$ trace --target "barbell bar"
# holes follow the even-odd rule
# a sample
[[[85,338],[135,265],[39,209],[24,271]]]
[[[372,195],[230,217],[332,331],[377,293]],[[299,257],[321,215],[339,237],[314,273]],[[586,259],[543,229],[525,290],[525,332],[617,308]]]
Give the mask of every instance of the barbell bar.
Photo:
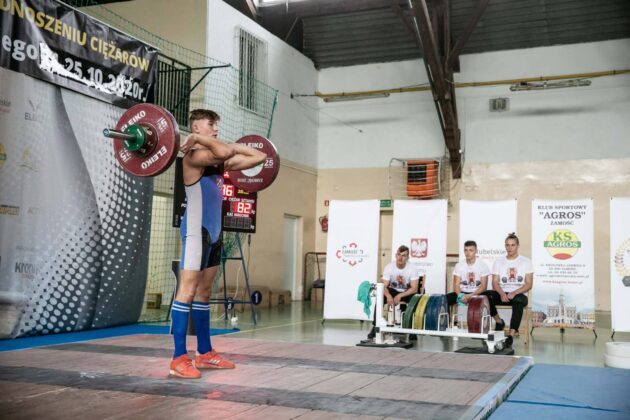
[[[156,105],[143,103],[135,105],[122,114],[114,129],[106,127],[103,131],[103,136],[117,140],[112,143],[117,161],[126,172],[141,177],[151,177],[159,175],[168,169],[176,159],[179,148],[179,128],[174,117],[165,109]],[[235,141],[267,154],[266,161],[255,167],[244,170],[227,171],[225,175],[238,188],[251,192],[259,191],[271,185],[277,176],[280,166],[280,159],[277,149],[270,140],[258,135],[247,135]]]

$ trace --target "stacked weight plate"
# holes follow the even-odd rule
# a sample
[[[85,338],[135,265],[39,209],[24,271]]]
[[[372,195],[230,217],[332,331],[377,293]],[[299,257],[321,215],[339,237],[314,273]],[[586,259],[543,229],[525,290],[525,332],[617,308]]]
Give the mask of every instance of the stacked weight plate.
[[[403,315],[402,320],[402,328],[412,328],[412,324],[413,320],[414,312],[422,296],[417,294],[411,298]]]
[[[425,330],[434,330],[445,331],[448,326],[448,316],[439,317],[441,313],[448,313],[448,307],[446,295],[442,294],[437,294],[435,295],[431,295],[427,304],[425,312]]]
[[[424,316],[427,304],[431,296],[425,293],[420,299],[415,310],[412,323],[412,329],[424,329]]]
[[[490,314],[490,307],[488,299],[486,296],[472,296],[468,303],[467,319],[468,331],[470,333],[481,333],[488,334],[490,325],[489,319],[483,326],[483,332],[482,329],[483,317]]]

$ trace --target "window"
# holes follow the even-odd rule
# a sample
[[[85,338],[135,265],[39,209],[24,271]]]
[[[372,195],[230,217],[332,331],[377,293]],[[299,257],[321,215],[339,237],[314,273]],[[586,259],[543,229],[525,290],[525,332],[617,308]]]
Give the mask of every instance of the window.
[[[191,82],[192,71],[191,67],[181,62],[162,54],[158,54],[158,75],[155,87],[155,93],[154,102],[172,113],[180,127],[189,127],[188,116],[189,111]]]
[[[263,107],[263,95],[258,91],[258,82],[266,82],[267,73],[267,43],[256,37],[242,28],[237,28],[238,61],[239,67],[239,82],[238,105],[254,112],[262,111]]]

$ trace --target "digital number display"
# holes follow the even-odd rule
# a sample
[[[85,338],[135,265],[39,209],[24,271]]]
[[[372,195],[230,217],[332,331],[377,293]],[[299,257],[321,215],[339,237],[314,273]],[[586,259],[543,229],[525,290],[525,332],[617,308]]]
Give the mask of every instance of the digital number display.
[[[240,201],[236,202],[232,202],[231,204],[232,212],[234,213],[247,215],[251,214],[253,205],[251,202],[243,202]]]
[[[231,232],[255,233],[257,193],[250,193],[243,190],[239,189],[233,185],[228,177],[226,177],[222,188],[223,194],[222,216],[223,226],[223,231]]]
[[[224,199],[227,197],[233,197],[234,195],[235,188],[234,185],[233,185],[225,183],[223,185],[223,195]]]

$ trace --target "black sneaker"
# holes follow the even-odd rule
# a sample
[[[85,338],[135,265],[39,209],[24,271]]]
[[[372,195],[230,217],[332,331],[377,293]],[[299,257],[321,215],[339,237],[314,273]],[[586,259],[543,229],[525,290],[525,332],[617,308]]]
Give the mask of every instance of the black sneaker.
[[[375,331],[375,327],[372,327],[371,331],[368,334],[367,338],[370,340],[374,339],[376,334]]]
[[[504,330],[505,326],[505,321],[501,319],[500,322],[496,322],[495,329],[495,331],[500,331]]]
[[[513,338],[512,336],[508,336],[505,340],[504,343],[504,347],[507,348],[511,347],[513,343]]]

